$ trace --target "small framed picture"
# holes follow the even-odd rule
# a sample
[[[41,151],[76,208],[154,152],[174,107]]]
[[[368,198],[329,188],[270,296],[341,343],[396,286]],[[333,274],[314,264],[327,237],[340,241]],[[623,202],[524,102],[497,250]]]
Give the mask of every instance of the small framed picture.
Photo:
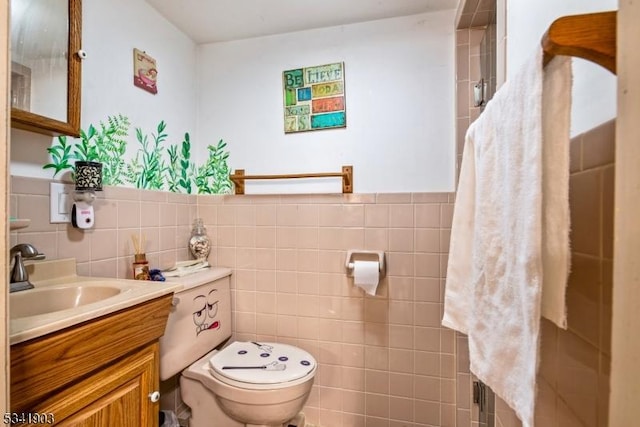
[[[133,52],[134,60],[133,62],[134,66],[134,85],[153,94],[157,94],[158,91],[157,86],[157,75],[158,73],[156,64],[156,60],[145,52],[134,48]]]

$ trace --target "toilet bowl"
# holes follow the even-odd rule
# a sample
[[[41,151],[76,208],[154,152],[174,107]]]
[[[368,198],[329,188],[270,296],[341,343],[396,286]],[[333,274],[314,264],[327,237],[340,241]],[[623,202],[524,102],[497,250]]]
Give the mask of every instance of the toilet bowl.
[[[213,268],[204,272],[169,280],[181,283],[182,288],[175,293],[164,336],[160,340],[160,379],[164,381],[176,375],[180,375],[180,393],[183,401],[191,410],[190,427],[203,427],[280,426],[298,415],[310,393],[317,367],[316,361],[308,352],[290,345],[278,343],[232,342],[221,348],[231,337],[230,268]]]
[[[276,343],[260,343],[260,347],[250,342],[234,342],[222,350],[209,353],[182,372],[180,382],[183,401],[192,409],[192,426],[209,425],[200,423],[201,416],[203,421],[215,419],[220,423],[212,425],[233,427],[246,425],[253,426],[279,426],[297,416],[309,396],[317,368],[316,362],[310,354],[303,350],[289,345]]]

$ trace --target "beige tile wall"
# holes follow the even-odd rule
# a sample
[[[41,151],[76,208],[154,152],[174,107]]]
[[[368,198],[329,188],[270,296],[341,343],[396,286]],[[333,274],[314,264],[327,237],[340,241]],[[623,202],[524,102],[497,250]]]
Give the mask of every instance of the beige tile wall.
[[[610,121],[572,139],[571,146],[571,166],[570,189],[572,265],[567,292],[568,330],[562,330],[543,318],[541,326],[541,356],[538,380],[538,398],[536,410],[536,425],[558,427],[606,427],[608,423],[609,382],[611,358],[611,324],[613,244],[613,212],[615,128],[614,121]],[[498,401],[496,427],[522,427],[513,413],[503,402]]]
[[[134,251],[131,239],[132,234],[145,236],[147,258],[152,266],[169,267],[177,261],[190,258],[185,243],[189,238],[192,224],[197,211],[196,196],[118,187],[106,187],[104,192],[99,192],[95,204],[95,228],[84,232],[74,228],[69,224],[49,224],[49,180],[20,177],[11,177],[10,213],[14,217],[31,219],[31,225],[27,228],[11,232],[10,240],[11,245],[24,242],[32,244],[50,259],[76,257],[79,274],[107,277],[132,278],[131,266]]]
[[[456,341],[453,331],[440,327],[443,280],[446,264],[453,203],[452,194],[389,194],[273,196],[191,196],[123,188],[106,188],[96,203],[96,229],[80,232],[67,224],[51,225],[48,218],[49,180],[12,177],[11,215],[32,219],[31,227],[11,233],[11,243],[30,242],[51,258],[77,257],[79,274],[112,277],[131,277],[132,246],[130,234],[145,233],[150,264],[165,267],[189,256],[185,248],[194,217],[201,216],[215,245],[209,261],[232,268],[233,330],[237,339],[268,340],[291,343],[309,350],[319,362],[319,372],[305,411],[308,421],[325,427],[428,426],[456,427]],[[389,275],[381,281],[377,297],[365,297],[346,275],[344,266],[347,249],[373,249],[386,251]],[[164,384],[164,403],[177,408],[180,404],[175,381]]]
[[[461,162],[464,144],[464,138],[467,130],[470,124],[477,119],[481,112],[480,107],[474,107],[473,90],[473,86],[478,82],[481,77],[480,62],[480,45],[485,32],[485,28],[464,28],[456,31],[456,94],[457,98],[456,105],[456,121],[457,125],[456,132],[456,145],[458,173]]]
[[[611,318],[613,243],[613,211],[615,126],[613,120],[574,138],[571,147],[571,170],[570,187],[572,266],[567,292],[568,331],[557,328],[547,320],[542,322],[541,360],[539,381],[541,385],[540,402],[537,414],[541,424],[554,420],[557,426],[583,425],[590,427],[607,427],[611,344]]]
[[[461,163],[466,132],[470,124],[479,117],[481,111],[480,107],[474,107],[473,92],[473,86],[481,79],[480,60],[480,45],[485,33],[485,28],[465,28],[456,30],[456,64],[457,74],[456,78],[457,86],[457,109],[456,113],[457,121],[456,137],[457,147],[457,171],[458,175]],[[473,381],[477,379],[469,371],[468,341],[465,335],[456,333],[457,351],[456,357],[457,361],[456,369],[457,387],[457,427],[469,427],[478,425],[478,407],[472,401],[472,391]]]
[[[447,256],[452,206],[449,194],[407,194],[300,196],[230,196],[219,198],[198,196],[199,213],[215,236],[215,263],[233,267],[234,330],[236,338],[290,343],[309,350],[319,362],[319,369],[311,396],[304,410],[309,422],[327,427],[426,426],[455,426],[455,342],[453,332],[440,327],[443,278]],[[347,249],[385,250],[388,262],[388,275],[380,284],[377,297],[365,297],[345,274],[345,258]]]

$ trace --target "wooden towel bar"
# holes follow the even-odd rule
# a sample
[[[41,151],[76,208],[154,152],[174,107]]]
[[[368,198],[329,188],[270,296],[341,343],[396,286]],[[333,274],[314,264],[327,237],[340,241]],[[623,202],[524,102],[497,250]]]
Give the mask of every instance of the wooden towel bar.
[[[616,51],[617,11],[604,12],[560,17],[552,23],[543,37],[541,42],[544,53],[544,66],[548,64],[554,56],[561,55],[579,57],[597,63],[616,75]]]
[[[349,165],[347,166],[342,166],[342,172],[314,173],[289,174],[277,175],[245,175],[244,169],[236,169],[234,174],[229,177],[235,185],[235,194],[244,194],[246,180],[261,180],[284,179],[313,178],[340,177],[342,178],[342,193],[353,193],[353,166]]]

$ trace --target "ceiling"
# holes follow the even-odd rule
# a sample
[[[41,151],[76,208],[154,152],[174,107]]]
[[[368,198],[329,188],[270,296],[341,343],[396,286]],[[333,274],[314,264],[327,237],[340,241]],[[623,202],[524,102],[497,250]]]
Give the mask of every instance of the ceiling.
[[[457,8],[458,0],[322,0],[316,1],[300,0],[146,0],[149,4],[197,43],[205,43],[226,41],[285,33],[318,28],[341,25]]]

